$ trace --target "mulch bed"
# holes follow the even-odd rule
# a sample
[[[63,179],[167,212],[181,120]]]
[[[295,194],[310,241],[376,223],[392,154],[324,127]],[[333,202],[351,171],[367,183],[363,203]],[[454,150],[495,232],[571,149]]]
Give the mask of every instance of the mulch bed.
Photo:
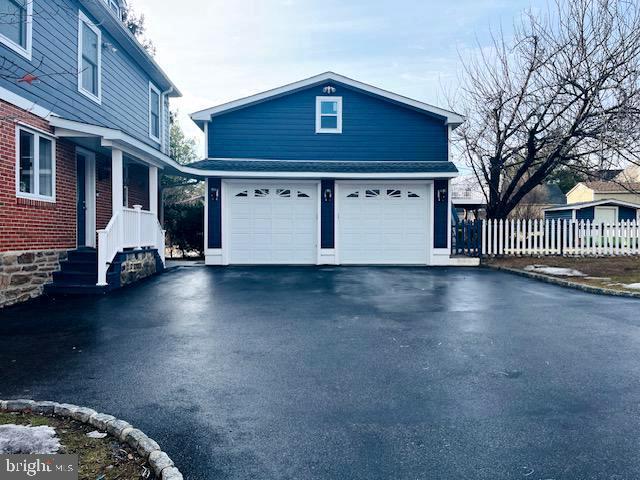
[[[0,413],[0,424],[28,425],[35,426],[46,425],[54,428],[62,446],[59,454],[79,454],[79,480],[150,480],[156,478],[145,459],[139,456],[130,446],[121,443],[111,435],[100,439],[87,437],[86,434],[97,429],[89,425],[67,418],[52,417],[38,414],[12,413]]]
[[[528,257],[511,257],[483,259],[483,265],[521,270],[530,265],[543,265],[551,267],[574,269],[585,274],[589,277],[571,277],[561,276],[555,277],[565,279],[576,283],[625,292],[640,292],[637,290],[624,288],[623,284],[629,284],[640,283],[640,257],[635,256],[605,257],[568,257],[552,256],[536,257],[530,256]]]

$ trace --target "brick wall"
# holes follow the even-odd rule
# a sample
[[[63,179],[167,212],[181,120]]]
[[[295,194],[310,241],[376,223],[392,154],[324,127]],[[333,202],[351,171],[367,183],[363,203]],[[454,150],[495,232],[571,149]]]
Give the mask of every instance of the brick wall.
[[[128,169],[128,207],[132,209],[134,205],[141,205],[144,211],[149,209],[149,175],[147,166],[136,164],[129,164]]]
[[[46,121],[32,114],[0,100],[0,251],[49,250],[74,248],[76,244],[76,169],[74,148],[71,142],[59,138],[56,143],[56,202],[52,203],[16,198],[16,126],[18,122],[49,132],[53,130]]]
[[[96,201],[96,230],[104,229],[110,220],[112,215],[112,193],[111,170],[111,159],[101,155],[96,155],[96,192],[97,196]]]

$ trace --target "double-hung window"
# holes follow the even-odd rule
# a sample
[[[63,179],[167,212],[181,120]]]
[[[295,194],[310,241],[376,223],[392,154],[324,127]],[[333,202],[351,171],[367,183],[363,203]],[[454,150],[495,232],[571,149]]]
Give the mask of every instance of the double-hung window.
[[[32,49],[32,16],[33,0],[0,0],[0,42],[30,60]]]
[[[55,140],[34,130],[18,126],[16,137],[16,156],[17,160],[16,171],[16,194],[20,197],[53,202],[55,198]]]
[[[342,133],[342,97],[333,97],[326,96],[322,97],[316,97],[316,133]]]
[[[149,136],[158,142],[160,142],[161,128],[162,104],[162,96],[160,90],[150,83],[149,86]]]
[[[90,21],[88,17],[81,12],[79,14],[79,37],[78,42],[79,46],[78,57],[78,88],[80,92],[95,101],[101,103],[101,46],[102,42],[100,29]]]

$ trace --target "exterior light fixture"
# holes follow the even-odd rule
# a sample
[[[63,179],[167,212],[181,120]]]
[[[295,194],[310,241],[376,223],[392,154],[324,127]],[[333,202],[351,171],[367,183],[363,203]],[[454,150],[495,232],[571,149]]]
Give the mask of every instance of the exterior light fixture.
[[[328,188],[324,190],[324,201],[327,202],[331,202],[332,200],[332,190]]]
[[[447,190],[443,188],[437,190],[437,200],[440,202],[442,202],[446,200],[447,196]]]
[[[336,88],[332,86],[327,86],[323,88],[323,93],[328,94],[333,94],[336,92]]]
[[[217,188],[211,188],[210,191],[210,200],[214,202],[217,202],[219,198],[219,189]]]

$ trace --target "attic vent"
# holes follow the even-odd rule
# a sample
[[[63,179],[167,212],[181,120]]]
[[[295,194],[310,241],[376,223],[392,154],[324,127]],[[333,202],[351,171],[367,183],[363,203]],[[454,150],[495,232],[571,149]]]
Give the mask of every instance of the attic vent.
[[[334,94],[336,91],[335,87],[329,86],[327,86],[323,88],[323,93],[328,94]]]

